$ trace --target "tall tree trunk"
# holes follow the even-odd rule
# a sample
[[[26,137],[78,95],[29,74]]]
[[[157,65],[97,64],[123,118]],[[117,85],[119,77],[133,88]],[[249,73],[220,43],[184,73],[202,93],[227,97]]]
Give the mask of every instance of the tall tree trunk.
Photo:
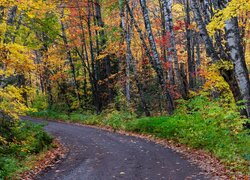
[[[164,78],[163,71],[160,65],[160,69],[158,68],[157,67],[156,63],[154,59],[151,54],[151,52],[147,46],[147,45],[141,30],[138,24],[135,19],[132,11],[131,10],[129,5],[127,1],[125,1],[127,9],[131,19],[131,21],[135,27],[139,35],[140,39],[142,43],[143,48],[145,51],[148,58],[150,62],[150,63],[155,71],[157,75],[159,83],[163,93],[166,98],[167,102],[167,112],[170,114],[172,114],[174,110],[174,101],[172,96],[168,89],[167,89],[166,85],[166,81]]]
[[[45,90],[47,94],[48,108],[49,109],[51,109],[53,105],[53,98],[52,89],[50,77],[51,77],[50,70],[47,63],[49,57],[48,56],[48,48],[44,43],[44,53],[45,55],[44,60],[45,58],[44,65],[44,72],[45,72],[44,76]]]
[[[131,62],[132,66],[135,79],[137,88],[140,96],[141,102],[144,112],[146,116],[150,116],[150,113],[148,105],[146,101],[145,95],[143,89],[142,85],[141,83],[137,72],[136,61],[132,55],[131,56]]]
[[[148,11],[146,3],[146,0],[140,0],[141,9],[142,9],[143,16],[145,27],[147,31],[148,35],[148,39],[151,49],[152,55],[153,53],[153,57],[155,64],[156,71],[158,75],[158,76],[163,92],[165,95],[167,99],[167,111],[169,114],[173,114],[174,106],[174,104],[173,99],[170,93],[167,89],[166,84],[166,80],[165,80],[163,71],[162,67],[157,50],[155,41],[154,36],[152,30],[151,23],[149,17]]]
[[[175,78],[175,81],[177,85],[179,93],[180,93],[185,100],[187,97],[188,92],[184,90],[188,89],[184,86],[180,71],[178,59],[177,53],[175,36],[173,26],[173,22],[171,6],[172,6],[170,2],[170,1],[165,0],[161,0],[163,1],[162,3],[164,12],[165,20],[166,25],[165,26],[170,35],[170,41],[171,49],[170,51],[171,55],[173,58]]]
[[[92,70],[93,82],[92,80],[93,92],[93,99],[94,105],[96,109],[96,112],[98,115],[101,111],[102,107],[99,97],[99,88],[97,76],[96,64],[95,63],[94,50],[92,37],[91,26],[91,11],[90,4],[93,3],[89,0],[88,0],[87,11],[88,12],[87,19],[87,25],[89,40],[90,51],[90,55]]]
[[[62,9],[61,14],[61,22],[60,20],[61,25],[62,37],[64,43],[65,49],[66,47],[67,58],[69,62],[70,66],[73,79],[74,86],[76,93],[77,98],[80,105],[81,105],[81,101],[79,91],[79,85],[76,79],[76,73],[75,66],[73,62],[73,59],[71,54],[71,50],[70,50],[67,37],[66,32],[65,26],[62,20],[64,17],[64,9]]]
[[[242,43],[240,35],[240,29],[239,31],[238,21],[236,17],[229,19],[225,22],[225,26],[227,42],[229,47],[231,59],[232,63],[233,61],[235,74],[238,83],[242,99],[247,102],[245,104],[246,106],[247,115],[250,119],[250,86],[249,75],[245,60]]]
[[[102,29],[99,32],[98,36],[100,40],[100,49],[102,52],[105,48],[106,42],[106,37],[104,29],[104,23],[102,17],[101,7],[100,0],[95,0],[95,7],[96,17],[97,25]],[[112,101],[113,96],[112,93],[112,89],[110,85],[111,85],[110,78],[109,78],[111,74],[111,67],[110,60],[109,56],[105,56],[103,60],[105,65],[105,73],[107,80],[107,90],[109,95],[108,98],[108,103]]]
[[[126,51],[126,55],[125,60],[126,61],[125,68],[125,90],[126,100],[128,107],[130,104],[130,98],[131,100],[130,91],[130,63],[132,54],[131,53],[130,46],[131,38],[129,30],[127,30],[125,22],[125,12],[124,14],[125,9],[123,4],[120,5],[123,6],[119,8],[121,8],[120,13],[121,20],[121,24],[123,31],[123,35],[125,38],[127,47]],[[128,18],[127,21],[128,23]]]
[[[197,87],[197,88],[201,87],[203,83],[202,79],[200,75],[201,71],[200,73],[201,67],[200,69],[201,65],[201,58],[200,45],[200,41],[198,33],[195,32],[196,42],[196,49],[195,47],[196,51],[196,71],[197,85],[196,83]]]
[[[163,6],[161,0],[157,0],[159,1],[160,10],[161,18],[161,33],[162,39],[166,39],[167,34],[166,31],[166,26],[165,28],[166,23],[165,21],[164,12],[162,6]],[[164,62],[168,62],[169,59],[167,53],[167,48],[166,44],[163,44],[161,48],[162,54],[162,56],[164,60]],[[168,79],[168,72],[166,72],[166,76]]]
[[[187,45],[186,43],[188,59],[187,61],[188,63],[188,69],[189,87],[190,89],[194,89],[195,87],[195,67],[194,69],[195,64],[193,56],[194,55],[194,51],[192,51],[192,47],[194,47],[194,44],[191,43],[192,35],[193,35],[191,30],[189,28],[190,23],[191,25],[190,12],[189,0],[186,0],[185,8],[186,12],[186,21],[185,25],[186,33]]]
[[[69,99],[67,95],[67,88],[64,82],[61,84],[57,81],[57,84],[59,89],[60,95],[59,93],[59,98],[63,98],[64,102],[65,101],[68,108],[67,111],[69,115],[72,110],[71,109],[71,104]]]
[[[175,78],[173,69],[172,57],[170,56],[171,54],[171,47],[169,47],[168,48],[167,43],[163,45],[162,49],[163,53],[163,56],[164,62],[169,63],[169,66],[166,73],[166,79],[171,83],[169,84],[173,86],[175,85],[175,81],[174,78]],[[169,33],[169,26],[165,26],[168,25],[168,22],[166,22],[165,15],[163,7],[163,2],[162,0],[158,0],[159,2],[161,14],[161,18],[162,32],[162,37],[163,39],[167,39],[168,34],[166,33]]]
[[[83,67],[83,78],[84,78],[83,82],[84,80],[83,85],[83,90],[85,102],[87,99],[87,71],[85,67]]]
[[[130,23],[128,26],[128,30],[126,30],[125,19],[124,9],[124,5],[122,4],[121,3],[121,8],[120,17],[121,15],[123,33],[125,37],[126,41],[126,47],[127,45],[126,52],[126,62],[127,68],[126,66],[126,71],[129,71],[129,66],[131,65],[132,67],[136,83],[137,88],[140,96],[141,102],[144,112],[146,116],[150,116],[150,112],[147,104],[146,101],[142,86],[142,85],[140,82],[139,77],[137,71],[136,62],[132,54],[131,47],[131,35],[132,31],[133,21],[131,18]],[[128,89],[126,87],[126,89],[129,93],[131,92],[129,91],[128,91],[130,88],[130,83]],[[130,78],[130,77],[126,75],[127,77],[125,78]],[[128,86],[127,83],[126,86]],[[130,94],[129,97],[130,99]],[[128,100],[128,96],[127,99]],[[128,23],[128,20],[127,21]],[[128,63],[130,64],[127,64]],[[126,95],[127,97],[127,94]]]
[[[202,7],[203,5],[202,9],[204,14],[205,19],[204,17],[204,21],[206,25],[209,24],[210,20],[212,16],[212,9],[210,1],[211,2],[210,0],[203,0]]]
[[[42,62],[42,54],[41,50],[36,50],[34,51],[35,57],[35,64],[41,64]],[[39,76],[40,88],[43,94],[44,92],[45,94],[44,79],[42,75],[42,72],[41,70],[37,73],[39,73],[38,76]]]
[[[154,60],[151,54],[151,52],[147,45],[146,40],[145,41],[144,36],[141,29],[140,28],[137,22],[134,17],[133,13],[127,1],[127,0],[125,1],[128,12],[130,16],[131,20],[132,21],[134,26],[135,26],[137,32],[138,32],[143,48],[146,53],[147,56],[153,68],[156,70],[156,65]]]
[[[219,56],[214,47],[212,40],[209,36],[207,31],[206,26],[202,18],[201,13],[196,0],[191,0],[191,6],[194,13],[195,20],[199,28],[199,31],[201,36],[205,43],[206,51],[207,55],[211,58],[213,62],[217,62],[220,60]],[[220,72],[223,77],[228,84],[236,102],[242,99],[242,93],[245,93],[245,89],[244,91],[241,86],[240,88],[235,75],[235,70],[225,69],[220,69]],[[230,31],[227,32],[227,39],[231,42],[227,44],[231,44],[231,58],[234,58],[238,56],[240,51],[236,49],[236,54],[234,48],[236,42],[238,41],[237,38],[233,40],[232,35],[236,32]],[[238,57],[236,61],[236,59],[232,60],[234,63],[238,63],[243,59]],[[234,23],[231,24],[230,21],[229,21],[226,29],[232,27],[230,26],[234,26]],[[244,62],[240,62],[242,63],[238,64],[243,70],[244,68]],[[242,75],[246,74],[244,70],[240,73],[238,73],[237,77],[239,80],[239,74],[243,73]],[[246,87],[248,87],[248,83],[246,77],[242,79],[245,79]],[[247,100],[247,92],[246,95],[245,100]]]
[[[187,77],[185,71],[185,67],[184,63],[181,63],[180,65],[180,69],[183,82],[186,88],[187,87],[189,86],[186,84],[188,84]]]
[[[219,61],[219,57],[216,51],[215,50],[212,40],[209,36],[208,32],[206,28],[206,24],[204,22],[199,8],[196,0],[191,0],[191,6],[194,13],[194,17],[196,22],[199,29],[200,35],[204,41],[206,48],[206,52],[209,57],[211,57],[213,62],[215,62]]]
[[[89,58],[89,52],[87,46],[87,43],[85,35],[85,30],[83,22],[84,21],[82,12],[82,8],[79,3],[77,0],[77,6],[79,18],[80,23],[79,23],[81,31],[81,40],[82,44],[81,49],[80,51],[76,46],[76,51],[82,62],[83,68],[84,81],[83,88],[85,101],[87,98],[87,74],[88,74],[91,86],[93,104],[95,108],[97,113],[100,113],[100,110],[98,110],[99,105],[98,104],[98,94],[97,89],[98,91],[97,84],[96,86],[98,79],[97,81],[98,76],[93,65],[93,59],[91,58],[92,61],[90,63]],[[88,24],[90,23],[90,19],[88,16]],[[90,13],[89,10],[88,8],[88,13]],[[90,35],[89,29],[88,32]],[[90,52],[91,54],[92,52],[92,51]],[[91,55],[90,55],[91,57],[93,56]]]

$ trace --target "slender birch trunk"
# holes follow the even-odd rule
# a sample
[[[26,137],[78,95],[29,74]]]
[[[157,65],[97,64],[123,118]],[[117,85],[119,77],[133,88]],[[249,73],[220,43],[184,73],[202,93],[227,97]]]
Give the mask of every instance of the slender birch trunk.
[[[143,16],[145,27],[147,31],[148,35],[148,39],[151,49],[151,53],[152,51],[155,67],[155,69],[158,75],[159,80],[162,87],[163,92],[165,95],[167,99],[167,110],[169,114],[173,114],[174,107],[174,103],[172,97],[170,93],[167,89],[166,84],[166,80],[165,80],[163,71],[161,63],[159,58],[159,54],[158,54],[154,37],[152,30],[151,23],[149,17],[148,11],[146,3],[146,0],[140,0],[141,9],[142,9]]]
[[[130,49],[130,44],[131,38],[129,33],[126,28],[125,17],[125,10],[124,6],[121,1],[120,8],[121,8],[120,13],[121,21],[121,25],[123,32],[123,37],[125,38],[127,47],[126,51],[125,62],[125,93],[127,105],[128,107],[130,104],[130,98],[131,100],[130,91],[130,66],[131,54],[132,56]]]
[[[234,70],[235,74],[239,87],[242,99],[245,101],[246,111],[247,111],[247,115],[250,119],[250,86],[249,75],[244,55],[243,48],[240,36],[240,32],[238,24],[238,21],[236,17],[229,19],[225,23],[226,37],[230,52],[231,61],[233,62],[234,66]]]
[[[173,64],[175,76],[175,82],[177,85],[179,93],[180,93],[185,100],[187,97],[188,92],[185,90],[187,89],[184,84],[182,78],[180,71],[178,59],[175,36],[173,26],[172,10],[171,9],[172,4],[170,0],[162,0],[162,2],[164,13],[165,21],[166,25],[165,26],[170,35],[170,53],[173,58]]]
[[[124,6],[122,5],[120,14],[121,18],[121,24],[126,41],[126,47],[127,45],[126,52],[126,78],[130,78],[131,77],[127,76],[127,71],[129,71],[129,66],[132,66],[133,72],[135,78],[136,84],[140,97],[142,106],[146,116],[150,116],[150,112],[147,104],[146,101],[142,86],[142,85],[140,82],[139,77],[137,72],[136,61],[133,56],[131,49],[131,37],[132,32],[133,20],[131,19],[127,29],[126,28],[125,21]],[[126,84],[126,90],[129,94],[129,99],[130,97],[130,91],[128,91],[129,90],[130,86],[130,83]],[[127,99],[128,101],[127,92],[126,94]],[[128,89],[127,87],[128,85]],[[128,63],[130,64],[127,64]]]
[[[233,94],[234,98],[236,102],[243,99],[246,103],[246,113],[242,112],[241,113],[246,115],[250,118],[250,86],[247,68],[246,67],[246,63],[244,57],[243,49],[242,47],[237,18],[231,18],[225,22],[226,26],[225,25],[226,37],[229,48],[231,62],[234,64],[234,69],[232,70],[221,69],[220,72],[224,79],[228,83]],[[218,54],[215,49],[213,45],[212,40],[209,36],[207,31],[206,26],[202,18],[201,13],[196,0],[191,0],[191,6],[194,13],[195,19],[197,24],[199,28],[200,34],[203,39],[205,43],[207,55],[211,57],[213,62],[218,62],[220,59]],[[214,5],[215,9],[222,9],[226,6],[224,3],[220,4],[216,4],[216,0]]]

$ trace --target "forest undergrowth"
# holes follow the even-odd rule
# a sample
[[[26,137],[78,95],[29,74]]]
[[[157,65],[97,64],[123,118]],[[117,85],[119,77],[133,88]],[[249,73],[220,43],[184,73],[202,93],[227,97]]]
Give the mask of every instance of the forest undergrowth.
[[[43,126],[35,124],[30,122],[16,122],[10,126],[9,124],[7,129],[6,126],[0,126],[0,179],[13,179],[17,178],[16,176],[24,171],[34,168],[34,163],[38,156],[45,152],[49,149],[53,147],[52,141],[52,137],[43,131]]]

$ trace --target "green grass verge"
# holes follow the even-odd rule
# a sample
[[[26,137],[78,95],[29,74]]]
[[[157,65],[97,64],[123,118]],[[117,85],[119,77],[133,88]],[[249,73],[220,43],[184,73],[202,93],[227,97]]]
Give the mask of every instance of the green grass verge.
[[[210,101],[207,97],[199,96],[188,101],[179,101],[178,108],[173,116],[167,117],[160,117],[136,118],[136,116],[128,112],[121,112],[114,110],[106,111],[99,115],[74,113],[67,115],[58,112],[44,111],[35,113],[31,113],[32,116],[49,118],[54,119],[58,119],[70,122],[74,122],[91,125],[99,125],[127,131],[154,135],[155,136],[161,138],[166,138],[184,144],[193,149],[202,149],[211,153],[231,169],[243,172],[245,174],[249,174],[250,154],[250,139],[249,130],[244,129],[243,125],[247,120],[241,117],[236,109],[231,107],[226,107],[219,101]]]
[[[20,173],[23,171],[27,170],[27,166],[29,159],[44,151],[51,146],[52,138],[48,134],[44,132],[41,125],[34,124],[30,122],[18,122],[11,125],[5,125],[7,126],[2,125],[0,128],[0,179],[11,179],[15,178],[16,174]]]

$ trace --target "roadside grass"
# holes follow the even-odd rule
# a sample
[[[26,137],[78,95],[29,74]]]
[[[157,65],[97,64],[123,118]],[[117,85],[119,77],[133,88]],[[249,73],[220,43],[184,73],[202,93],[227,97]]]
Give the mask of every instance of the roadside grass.
[[[29,122],[18,122],[10,126],[5,126],[9,128],[4,128],[4,126],[0,126],[0,179],[15,179],[16,175],[32,167],[32,163],[34,158],[38,156],[41,152],[45,152],[49,148],[51,147],[52,143],[52,138],[48,134],[43,131],[43,126],[39,125]]]
[[[107,110],[99,115],[86,114],[80,113],[73,113],[69,115],[50,111],[48,110],[34,113],[30,113],[30,116],[61,120],[70,122],[109,127],[118,130],[124,130],[126,131],[153,135],[160,138],[164,138],[187,145],[189,147],[195,149],[202,149],[213,154],[213,155],[221,160],[226,167],[234,171],[238,171],[244,173],[245,175],[249,175],[250,161],[250,131],[244,128],[243,124],[245,124],[247,120],[240,116],[240,115],[235,107],[231,107],[223,106],[223,103],[218,100],[216,101],[210,101],[207,97],[199,96],[187,101],[182,100],[178,102],[178,108],[172,116],[135,118],[137,117],[132,113],[114,110]]]

